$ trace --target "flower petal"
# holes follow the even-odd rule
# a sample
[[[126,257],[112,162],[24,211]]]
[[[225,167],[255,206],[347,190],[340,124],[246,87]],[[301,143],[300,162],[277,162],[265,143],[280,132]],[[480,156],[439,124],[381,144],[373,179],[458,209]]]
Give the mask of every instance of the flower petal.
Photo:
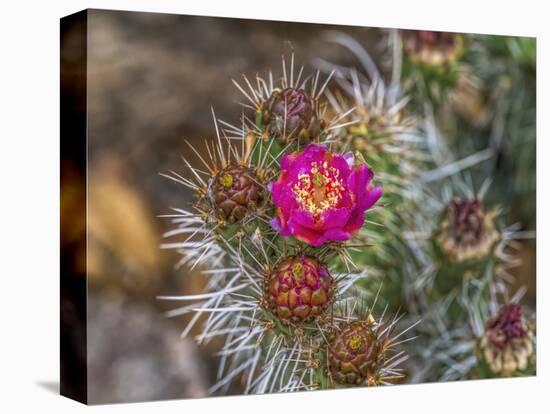
[[[351,152],[341,155],[330,152],[325,145],[310,144],[302,151],[285,155],[281,161],[281,170],[278,180],[269,185],[273,202],[277,209],[276,217],[271,220],[271,225],[282,236],[292,235],[298,239],[313,246],[319,246],[327,242],[334,241],[338,242],[348,240],[362,227],[365,219],[365,211],[378,201],[382,194],[382,188],[372,186],[373,173],[365,164],[355,165],[355,157]],[[321,165],[325,168],[330,167],[344,189],[336,203],[324,208],[316,215],[299,204],[294,189],[302,174],[312,174],[312,167]]]

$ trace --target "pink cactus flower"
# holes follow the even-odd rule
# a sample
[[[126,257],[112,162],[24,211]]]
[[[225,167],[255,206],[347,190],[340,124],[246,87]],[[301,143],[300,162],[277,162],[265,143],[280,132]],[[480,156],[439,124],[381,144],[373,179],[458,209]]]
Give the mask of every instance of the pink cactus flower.
[[[269,187],[272,193],[272,198],[277,210],[276,215],[271,222],[272,227],[283,236],[293,236],[299,240],[316,247],[331,241],[339,242],[348,240],[356,234],[363,225],[365,211],[375,204],[382,194],[382,189],[371,185],[373,173],[365,164],[356,163],[351,152],[342,155],[331,153],[324,145],[310,144],[303,151],[287,154],[282,158],[280,175],[277,181],[270,183]]]

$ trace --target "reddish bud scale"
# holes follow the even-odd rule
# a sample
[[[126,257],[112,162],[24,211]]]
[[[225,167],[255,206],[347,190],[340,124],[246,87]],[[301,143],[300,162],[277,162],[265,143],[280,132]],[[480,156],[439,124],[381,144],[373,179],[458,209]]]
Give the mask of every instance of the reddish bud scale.
[[[321,265],[318,260],[312,257],[302,255],[284,259],[274,270],[269,277],[266,288],[266,298],[270,308],[283,322],[300,322],[315,318],[323,312],[332,300],[333,290],[333,280],[326,268]]]

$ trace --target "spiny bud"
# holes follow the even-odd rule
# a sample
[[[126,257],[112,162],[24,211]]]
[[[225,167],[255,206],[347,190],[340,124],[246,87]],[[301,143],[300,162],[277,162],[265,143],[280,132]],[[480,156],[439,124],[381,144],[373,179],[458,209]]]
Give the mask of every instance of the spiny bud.
[[[486,257],[490,254],[495,243],[500,237],[498,230],[496,229],[495,218],[498,213],[497,210],[487,211],[479,199],[472,199],[470,200],[453,200],[443,210],[440,226],[436,239],[438,246],[450,261],[458,262],[470,260],[478,260]]]
[[[502,307],[497,315],[486,322],[486,330],[480,342],[481,354],[493,372],[506,376],[512,375],[516,372],[525,370],[528,366],[530,357],[534,354],[533,339],[533,333],[523,315],[522,309],[519,304],[509,304]]]
[[[333,292],[333,280],[326,268],[315,258],[304,255],[286,258],[269,274],[266,289],[266,298],[270,307],[277,316],[285,322],[300,322],[317,317],[323,312],[332,300]]]
[[[385,357],[384,352],[385,348],[384,341],[380,340],[374,326],[374,320],[371,319],[366,321],[356,321],[343,325],[340,330],[331,336],[328,347],[328,357],[330,373],[335,382],[344,385],[376,385],[378,381],[380,370],[383,366]]]
[[[212,178],[209,190],[209,196],[217,218],[225,223],[233,224],[243,219],[249,213],[254,211],[262,202],[264,198],[264,191],[253,170],[245,166],[239,165],[230,165]]]
[[[290,88],[281,90],[275,90],[265,104],[263,115],[263,120],[270,134],[276,137],[282,144],[286,144],[294,140],[298,140],[302,144],[308,143],[319,135],[321,127],[321,123],[316,117],[314,100],[302,89]]]
[[[403,47],[406,55],[414,62],[422,63],[426,65],[435,66],[449,63],[458,59],[463,51],[463,41],[461,35],[456,33],[431,31],[405,30],[403,33]]]

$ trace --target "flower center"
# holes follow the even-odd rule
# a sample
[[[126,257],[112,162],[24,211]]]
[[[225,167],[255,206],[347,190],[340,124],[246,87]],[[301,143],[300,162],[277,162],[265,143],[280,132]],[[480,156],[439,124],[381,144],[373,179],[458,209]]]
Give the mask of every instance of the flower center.
[[[345,189],[339,176],[339,170],[332,166],[328,165],[327,160],[321,164],[317,162],[312,162],[309,173],[302,173],[298,175],[298,181],[293,187],[293,192],[300,207],[308,211],[317,217],[324,212],[338,205],[343,196]]]

